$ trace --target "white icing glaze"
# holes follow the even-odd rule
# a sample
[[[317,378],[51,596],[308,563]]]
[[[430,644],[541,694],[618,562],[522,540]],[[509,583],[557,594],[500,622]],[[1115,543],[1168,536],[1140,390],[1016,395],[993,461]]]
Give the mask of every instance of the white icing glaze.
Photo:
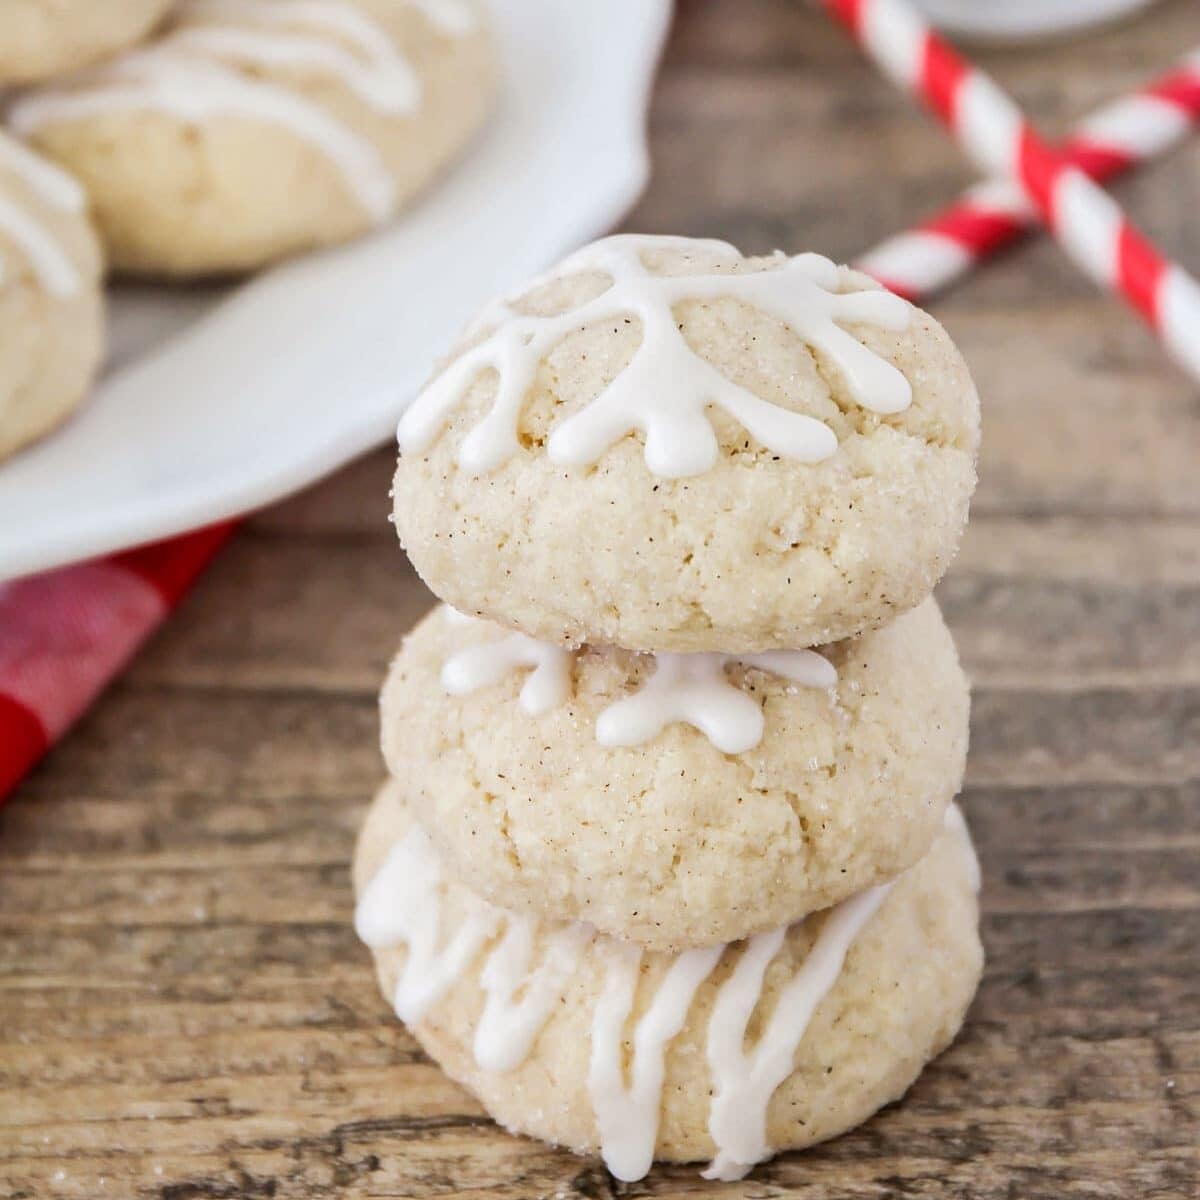
[[[7,197],[0,196],[0,234],[8,238],[16,244],[29,263],[35,276],[48,294],[63,298],[76,294],[82,282],[78,271],[55,237],[25,209]]]
[[[408,4],[422,12],[428,21],[448,35],[458,37],[464,36],[475,30],[478,24],[476,14],[470,5],[461,0],[407,0]]]
[[[607,960],[605,982],[593,1012],[588,1087],[599,1131],[602,1157],[609,1171],[620,1180],[631,1181],[643,1178],[652,1164],[660,1119],[666,1046],[682,1029],[698,987],[711,972],[726,948],[722,945],[687,951],[676,957],[633,1033],[628,1085],[624,1065],[624,1030],[635,1000],[641,970],[642,950],[634,944],[605,939],[598,947]]]
[[[613,444],[633,431],[644,435],[646,467],[658,477],[675,478],[703,473],[716,463],[719,447],[706,409],[719,406],[773,453],[805,462],[823,461],[836,451],[836,436],[822,421],[772,404],[730,380],[691,349],[676,322],[673,307],[686,300],[739,299],[783,321],[835,364],[855,402],[879,414],[898,413],[911,404],[911,386],[898,370],[840,327],[844,323],[870,323],[893,331],[907,327],[912,309],[905,301],[885,291],[836,292],[841,272],[830,260],[811,253],[783,259],[773,269],[737,274],[653,275],[644,267],[642,253],[655,249],[703,250],[736,259],[737,249],[723,242],[627,235],[601,239],[567,259],[555,273],[560,276],[591,271],[604,272],[613,282],[601,295],[557,317],[520,316],[504,305],[490,307],[487,315],[500,321],[487,336],[448,365],[405,412],[397,430],[402,452],[421,453],[433,443],[480,373],[491,369],[500,377],[490,409],[461,440],[456,460],[475,473],[489,472],[517,453],[519,418],[541,360],[568,334],[598,320],[631,315],[640,319],[643,338],[629,365],[588,404],[554,427],[545,450],[552,461],[569,467],[592,464]]]
[[[445,661],[441,674],[442,685],[450,695],[465,695],[487,686],[493,686],[517,670],[527,668],[533,669],[520,692],[520,705],[528,715],[537,716],[550,711],[565,702],[571,691],[571,666],[574,655],[567,649],[538,641],[522,634],[512,634],[499,641],[472,646],[458,652]]]
[[[356,909],[355,926],[359,938],[370,947],[385,947],[405,943],[408,953],[392,1000],[398,1017],[407,1022],[418,1022],[470,964],[501,925],[502,913],[482,900],[477,900],[443,946],[441,942],[441,866],[426,834],[415,825],[392,849],[382,867],[370,881]]]
[[[393,996],[394,1010],[404,1022],[418,1022],[476,959],[488,942],[504,931],[487,956],[479,979],[487,999],[474,1035],[474,1054],[480,1068],[500,1072],[512,1070],[525,1059],[596,932],[583,922],[563,925],[546,938],[541,962],[532,964],[539,927],[534,920],[504,911],[471,895],[466,915],[447,938],[442,928],[441,901],[444,888],[440,864],[427,835],[414,825],[390,852],[361,895],[355,914],[355,929],[362,942],[376,949],[404,945],[408,953]]]
[[[0,133],[0,166],[16,174],[49,205],[65,212],[82,212],[86,206],[86,193],[77,180],[65,171],[28,148],[16,139]]]
[[[703,1175],[708,1179],[736,1180],[774,1152],[766,1139],[767,1110],[772,1095],[792,1071],[793,1059],[816,1009],[840,977],[848,951],[900,878],[862,892],[825,911],[817,939],[795,974],[779,994],[770,1021],[751,1051],[745,1049],[746,1030],[761,996],[765,972],[783,944],[786,930],[775,930],[752,937],[732,974],[718,991],[708,1027],[707,1055],[714,1089],[708,1128],[719,1153]],[[972,841],[961,810],[952,801],[944,811],[943,828],[961,839],[968,854],[968,877],[975,892],[980,888],[980,872]]]
[[[174,27],[161,37],[78,77],[69,87],[37,90],[18,100],[8,114],[13,127],[26,134],[44,125],[124,111],[158,111],[196,123],[220,116],[233,116],[274,125],[317,148],[340,171],[348,189],[375,223],[385,220],[396,207],[396,184],[376,146],[329,110],[282,83],[247,77],[231,67],[235,63],[270,69],[294,67],[331,76],[377,110],[391,114],[411,113],[420,103],[420,83],[411,66],[398,51],[387,32],[363,10],[342,0],[185,0]],[[445,32],[467,32],[470,13],[452,0],[410,0]]]
[[[684,722],[703,732],[718,749],[727,754],[740,754],[759,744],[764,731],[763,707],[727,678],[726,667],[734,663],[782,676],[802,686],[832,690],[838,680],[836,670],[828,660],[811,649],[742,655],[729,655],[717,653],[657,654],[654,673],[639,691],[610,705],[600,714],[596,726],[597,741],[609,747],[639,745],[656,737],[669,723]]]
[[[837,685],[837,672],[831,663],[816,651],[806,649],[741,655],[710,653],[652,655],[656,664],[650,679],[636,692],[604,708],[596,720],[597,742],[608,747],[634,746],[650,741],[670,723],[686,722],[701,732],[723,753],[738,754],[757,746],[764,732],[763,708],[727,678],[726,669],[731,663],[781,676],[798,685],[828,690]],[[517,670],[533,668],[520,694],[521,707],[531,715],[541,715],[566,702],[572,690],[571,667],[575,652],[516,633],[497,641],[471,646],[450,656],[442,666],[441,681],[448,694],[463,695],[497,684]],[[476,620],[443,605],[447,621],[457,625],[472,624]]]
[[[766,969],[783,945],[786,930],[779,929],[751,938],[731,975],[717,993],[708,1028],[707,1053],[714,1091],[709,1117],[709,1131],[719,1153],[704,1174],[707,1179],[736,1180],[773,1152],[766,1139],[766,1110],[774,1092],[792,1070],[794,1056],[815,1010],[837,981],[851,944],[880,906],[893,885],[887,883],[853,897],[824,913],[821,929],[808,955],[778,996],[770,1021],[752,1049],[745,1049],[747,1027],[761,996]]]
[[[62,298],[77,294],[82,284],[80,272],[55,236],[25,207],[9,196],[0,195],[0,234],[12,242],[26,260],[35,277],[48,294]],[[11,138],[0,133],[0,169],[6,169],[19,178],[29,190],[51,207],[66,212],[81,212],[85,204],[84,191],[73,178]],[[0,280],[7,273],[0,263]]]
[[[967,854],[967,862],[968,878],[973,889],[977,894],[982,888],[982,873],[976,850],[963,814],[960,807],[956,803],[952,802],[947,805],[944,815],[944,828],[959,837]]]
[[[131,51],[105,66],[94,85],[75,90],[35,92],[20,100],[10,112],[15,127],[27,133],[43,125],[117,112],[150,110],[167,113],[180,119],[199,123],[216,116],[235,116],[275,125],[318,148],[339,169],[348,187],[372,219],[382,222],[394,208],[396,186],[374,146],[318,105],[286,88],[246,77],[216,63],[201,61],[165,42],[146,49]]]
[[[509,913],[506,933],[487,959],[481,975],[481,984],[488,998],[475,1033],[473,1050],[477,1064],[483,1069],[502,1072],[514,1069],[525,1059],[568,982],[577,969],[583,953],[595,934],[591,926],[578,922],[565,925],[547,938],[544,956],[535,968],[532,961],[539,925],[529,918]]]
[[[516,1068],[528,1055],[590,944],[604,961],[605,977],[593,1011],[588,1086],[606,1166],[621,1180],[641,1179],[652,1163],[661,1114],[666,1048],[683,1029],[697,991],[730,947],[722,945],[684,952],[674,958],[633,1030],[626,1068],[625,1030],[636,1003],[643,953],[639,946],[596,935],[590,925],[566,923],[545,939],[542,959],[535,964],[538,924],[475,899],[444,945],[441,916],[442,875],[429,838],[415,826],[393,848],[359,900],[355,920],[358,937],[374,948],[406,944],[409,953],[396,990],[395,1007],[402,1020],[417,1022],[503,928],[482,969],[479,981],[487,999],[472,1044],[480,1068],[503,1073]],[[792,1071],[795,1054],[817,1009],[838,980],[851,947],[899,880],[858,894],[814,917],[822,923],[810,951],[779,993],[767,1025],[752,1048],[745,1047],[748,1027],[762,996],[767,970],[784,945],[788,928],[779,928],[747,939],[730,974],[717,989],[706,1031],[706,1054],[713,1084],[708,1127],[718,1152],[705,1177],[735,1180],[773,1152],[765,1135],[770,1098]],[[945,811],[944,827],[962,838],[970,857],[971,882],[978,888],[978,866],[962,812],[952,802]]]
[[[265,67],[296,67],[334,77],[367,104],[384,112],[407,113],[419,106],[421,91],[419,79],[386,32],[361,9],[334,0],[189,0],[181,9],[183,24],[168,35],[170,45],[219,59]]]

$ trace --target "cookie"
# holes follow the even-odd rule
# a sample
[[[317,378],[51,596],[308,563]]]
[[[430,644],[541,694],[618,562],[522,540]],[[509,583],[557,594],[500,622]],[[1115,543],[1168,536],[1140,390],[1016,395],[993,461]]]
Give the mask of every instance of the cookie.
[[[430,588],[455,607],[547,641],[609,643],[640,650],[746,652],[817,645],[857,634],[917,605],[929,594],[956,550],[974,486],[980,412],[976,392],[961,356],[937,321],[859,274],[813,254],[745,259],[727,243],[679,238],[623,236],[602,240],[573,255],[517,300],[491,307],[401,419],[393,517],[402,543]]]
[[[390,772],[406,781],[412,809],[453,871],[489,900],[513,910],[587,920],[603,931],[664,951],[736,940],[830,905],[903,870],[925,854],[962,779],[968,732],[969,691],[950,636],[933,599],[880,630],[820,650],[746,655],[647,656],[607,647],[571,651],[438,609],[407,636],[382,692],[382,741]]]
[[[8,136],[0,133],[0,459],[58,426],[82,402],[101,360],[103,341],[103,297],[100,286],[101,264],[99,245],[88,219],[84,193],[73,179]]]
[[[19,100],[10,113],[14,126],[82,179],[91,196],[111,262],[117,270],[173,276],[195,276],[244,270],[311,248],[344,241],[386,221],[449,162],[483,121],[495,86],[492,48],[478,0],[183,0],[158,38],[96,70]]]
[[[135,43],[148,34],[169,9],[172,0],[5,0],[0,25],[0,86],[28,84],[83,67]]]
[[[731,1180],[772,1154],[813,1144],[849,1129],[904,1093],[926,1064],[954,1039],[981,975],[982,953],[977,928],[978,866],[957,807],[947,809],[946,829],[923,859],[905,874],[790,927],[772,930],[743,943],[667,956],[598,935],[588,926],[516,917],[477,898],[443,868],[426,834],[409,822],[402,785],[392,782],[376,800],[361,835],[355,863],[358,932],[374,952],[381,988],[426,1051],[504,1126],[588,1154],[601,1153],[610,1171],[624,1181],[643,1177],[653,1160],[712,1161],[708,1176]]]

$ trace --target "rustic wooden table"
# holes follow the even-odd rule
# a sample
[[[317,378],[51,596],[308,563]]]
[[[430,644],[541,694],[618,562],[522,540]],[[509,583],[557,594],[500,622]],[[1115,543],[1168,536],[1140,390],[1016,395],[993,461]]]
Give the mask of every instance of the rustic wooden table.
[[[9,1197],[469,1197],[488,1198],[721,1195],[823,1197],[1179,1197],[1200,1195],[1200,412],[1197,395],[1127,314],[1087,286],[1051,246],[1039,242],[1000,261],[936,307],[975,369],[986,411],[982,476],[966,546],[940,594],[976,688],[966,807],[982,850],[988,971],[962,1037],[904,1100],[849,1136],[808,1154],[784,1156],[741,1184],[716,1189],[689,1168],[656,1170],[642,1185],[617,1186],[599,1166],[501,1133],[427,1061],[391,1017],[351,930],[347,858],[364,803],[379,780],[375,696],[387,657],[430,599],[405,563],[386,521],[389,450],[251,521],[134,666],[0,814],[0,1194]],[[786,0],[683,2],[657,90],[652,122],[655,177],[630,227],[726,237],[751,250],[813,248],[846,257],[948,198],[969,177],[944,135],[900,101],[818,15]],[[1051,132],[1200,41],[1200,7],[1174,0],[1134,24],[1061,46],[984,56]],[[1135,213],[1187,262],[1200,265],[1200,146],[1193,146],[1122,191]]]

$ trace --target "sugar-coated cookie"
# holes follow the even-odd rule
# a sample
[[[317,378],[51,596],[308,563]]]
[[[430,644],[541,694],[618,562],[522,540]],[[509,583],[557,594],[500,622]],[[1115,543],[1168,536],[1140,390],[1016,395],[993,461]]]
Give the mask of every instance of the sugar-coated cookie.
[[[103,344],[103,298],[100,285],[101,265],[99,245],[88,219],[84,192],[75,181],[13,139],[0,132],[0,459],[59,425],[82,402],[101,359]]]
[[[479,0],[182,0],[160,36],[99,68],[19,99],[9,115],[16,128],[79,176],[92,198],[111,263],[118,270],[178,277],[245,270],[309,248],[340,242],[382,223],[444,167],[479,126],[492,100],[495,73],[491,43]]]
[[[0,7],[0,86],[27,84],[77,69],[131,45],[147,35],[170,8],[172,0],[5,0]]]
[[[401,419],[394,510],[399,537],[429,587],[456,607],[549,641],[611,643],[634,649],[750,651],[823,644],[876,626],[926,598],[955,552],[974,485],[980,404],[963,359],[937,321],[859,274],[813,254],[746,259],[725,243],[678,238],[618,236],[584,247],[517,300],[491,307]]]
[[[982,952],[977,931],[978,868],[962,816],[953,804],[946,812],[946,831],[918,864],[899,878],[785,929],[775,929],[743,943],[667,956],[598,935],[590,927],[514,916],[479,899],[443,868],[428,837],[408,820],[402,785],[391,783],[368,815],[356,855],[357,929],[374,952],[382,989],[425,1049],[506,1127],[585,1153],[601,1153],[613,1174],[629,1181],[645,1175],[653,1160],[712,1161],[709,1176],[732,1180],[775,1152],[804,1147],[844,1132],[904,1093],[926,1064],[954,1039],[981,975]]]
[[[511,909],[588,920],[602,930],[664,951],[733,940],[795,919],[897,874],[925,854],[962,779],[968,732],[969,693],[949,633],[932,598],[883,629],[817,651],[777,652],[746,657],[645,655],[610,648],[567,650],[438,608],[410,633],[392,666],[382,697],[382,741],[390,772],[407,783],[412,808],[452,870],[488,899]]]

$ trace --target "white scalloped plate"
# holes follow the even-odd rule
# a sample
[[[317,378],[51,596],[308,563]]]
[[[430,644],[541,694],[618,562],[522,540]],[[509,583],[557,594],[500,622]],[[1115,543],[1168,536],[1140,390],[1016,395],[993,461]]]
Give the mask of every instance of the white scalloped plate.
[[[458,167],[394,226],[360,242],[276,268],[230,291],[120,288],[114,296],[110,366],[94,397],[63,430],[0,466],[0,580],[164,537],[259,507],[310,483],[391,436],[403,406],[475,309],[613,225],[641,192],[648,170],[644,128],[650,85],[670,17],[671,0],[492,0],[505,74],[503,97],[488,129]]]

